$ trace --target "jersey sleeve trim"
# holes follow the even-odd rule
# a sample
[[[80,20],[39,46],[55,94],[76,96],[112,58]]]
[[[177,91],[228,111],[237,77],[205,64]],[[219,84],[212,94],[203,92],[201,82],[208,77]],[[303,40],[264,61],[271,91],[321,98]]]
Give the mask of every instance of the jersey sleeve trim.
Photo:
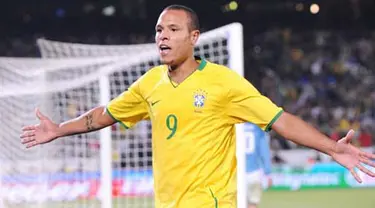
[[[268,132],[272,130],[272,126],[278,119],[282,114],[284,111],[285,110],[280,110],[274,117],[267,126],[266,125],[265,131]]]
[[[129,129],[129,127],[127,126],[121,121],[115,118],[111,112],[110,111],[108,107],[106,107],[106,111],[108,115],[112,117],[115,121],[119,122],[125,129]]]

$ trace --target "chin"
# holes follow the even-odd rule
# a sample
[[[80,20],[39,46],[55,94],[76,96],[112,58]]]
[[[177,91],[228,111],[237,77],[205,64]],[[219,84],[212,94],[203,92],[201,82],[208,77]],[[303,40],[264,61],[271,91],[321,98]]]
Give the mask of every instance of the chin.
[[[160,59],[162,64],[170,65],[173,64],[174,60],[173,62],[173,59],[165,58],[161,57]]]

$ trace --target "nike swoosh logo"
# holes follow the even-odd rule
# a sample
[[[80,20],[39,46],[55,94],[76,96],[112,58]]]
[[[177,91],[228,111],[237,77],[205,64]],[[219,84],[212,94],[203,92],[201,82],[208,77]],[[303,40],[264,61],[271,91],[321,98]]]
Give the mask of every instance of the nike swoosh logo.
[[[151,101],[151,106],[153,106],[159,102],[161,101],[159,99],[158,101],[152,102]]]

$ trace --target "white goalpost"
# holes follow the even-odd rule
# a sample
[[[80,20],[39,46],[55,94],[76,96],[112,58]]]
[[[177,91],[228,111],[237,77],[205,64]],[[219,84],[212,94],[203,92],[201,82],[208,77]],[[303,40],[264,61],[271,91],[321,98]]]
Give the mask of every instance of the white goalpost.
[[[98,132],[72,136],[33,149],[25,150],[20,143],[19,136],[21,126],[37,122],[34,111],[37,106],[57,123],[77,116],[93,107],[106,104],[152,67],[160,64],[157,49],[154,43],[133,45],[92,45],[61,42],[41,39],[37,41],[42,58],[0,58],[0,122],[5,125],[0,125],[0,186],[0,190],[9,190],[1,195],[5,203],[14,204],[32,204],[38,207],[54,207],[62,204],[72,207],[101,207],[105,208],[118,207],[146,208],[153,207],[152,174],[151,125],[148,121],[141,122],[131,129],[125,131],[121,125],[117,124],[110,128],[106,128]],[[233,23],[201,34],[195,53],[213,62],[226,65],[244,76],[243,31],[241,23]],[[243,125],[237,125],[238,194],[238,208],[246,208],[245,163],[245,152],[243,142]]]

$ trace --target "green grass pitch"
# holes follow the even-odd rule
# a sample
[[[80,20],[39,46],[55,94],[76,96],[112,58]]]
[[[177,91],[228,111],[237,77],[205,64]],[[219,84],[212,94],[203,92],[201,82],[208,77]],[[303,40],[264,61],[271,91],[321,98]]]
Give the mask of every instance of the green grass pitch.
[[[375,208],[375,188],[368,188],[366,189],[330,189],[293,191],[268,191],[264,193],[261,204],[259,208]],[[43,207],[54,208],[100,208],[99,202],[94,200],[89,201],[79,201],[60,203],[31,204],[12,206],[6,205],[6,207],[13,208],[39,208]],[[115,202],[113,208],[152,208],[153,201],[152,198],[120,198],[118,199],[114,199]]]

